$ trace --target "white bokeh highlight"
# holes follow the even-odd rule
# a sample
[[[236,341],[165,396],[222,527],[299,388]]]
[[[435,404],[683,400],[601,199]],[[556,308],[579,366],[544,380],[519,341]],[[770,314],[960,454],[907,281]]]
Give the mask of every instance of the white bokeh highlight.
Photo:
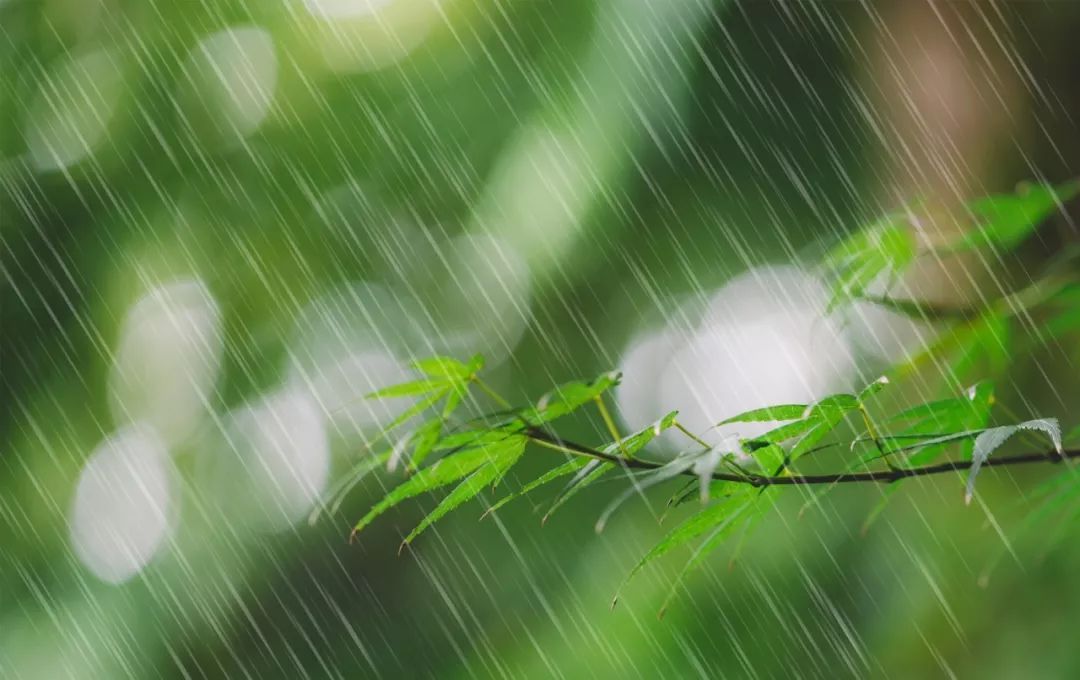
[[[221,311],[218,304],[206,285],[198,279],[186,279],[167,283],[152,289],[129,310],[123,323],[109,378],[109,401],[115,420],[119,423],[143,422],[152,425],[168,445],[176,445],[188,438],[205,416],[219,376],[224,348]]]
[[[117,57],[107,50],[98,50],[69,57],[55,68],[41,82],[26,122],[25,135],[30,165],[41,172],[67,169],[90,156],[103,143],[124,91],[124,75]]]
[[[70,511],[69,528],[73,550],[84,566],[103,582],[118,584],[128,580],[143,569],[160,550],[165,542],[176,516],[175,473],[165,445],[151,428],[144,426],[131,426],[122,429],[101,443],[89,457],[79,477]]]
[[[278,59],[273,40],[267,30],[254,26],[237,26],[204,37],[191,51],[183,67],[183,91],[179,97],[182,115],[204,142],[229,144],[243,140],[258,129],[270,111],[278,82]]]
[[[744,411],[784,403],[810,403],[832,393],[852,389],[856,372],[855,356],[840,321],[827,314],[828,290],[820,280],[795,266],[760,267],[732,279],[712,296],[696,325],[687,326],[682,317],[662,328],[645,333],[631,342],[620,363],[624,382],[615,393],[622,420],[631,428],[639,428],[670,410],[678,410],[681,423],[710,442],[718,443],[731,436],[752,437],[773,427],[778,423],[742,423],[716,428],[716,423]],[[690,445],[670,432],[661,439],[661,447],[671,449]]]
[[[232,521],[255,528],[273,531],[289,528],[305,517],[326,487],[330,470],[329,445],[322,414],[312,397],[305,391],[286,388],[230,413],[226,425],[226,444],[206,453],[207,464],[200,485],[213,496]]]
[[[298,316],[291,346],[287,382],[292,388],[305,391],[310,395],[336,437],[348,443],[362,443],[376,434],[404,409],[413,403],[413,399],[366,399],[365,395],[382,388],[415,379],[416,375],[406,368],[406,362],[423,335],[417,319],[422,312],[403,296],[382,285],[368,282],[351,282],[319,296],[306,306]]]

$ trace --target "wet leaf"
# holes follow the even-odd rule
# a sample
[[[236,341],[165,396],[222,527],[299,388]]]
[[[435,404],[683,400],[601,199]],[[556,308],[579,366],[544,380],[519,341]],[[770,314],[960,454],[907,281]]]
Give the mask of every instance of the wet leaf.
[[[1075,196],[1080,188],[1080,182],[1074,181],[1056,187],[1046,184],[1026,185],[1017,193],[985,197],[972,202],[969,208],[976,222],[976,228],[957,243],[949,250],[960,251],[991,245],[1004,250],[1012,250],[1024,240],[1065,201]]]
[[[445,391],[447,385],[445,380],[433,379],[425,379],[393,385],[367,394],[364,398],[374,399],[393,398],[398,397],[415,396],[437,392]]]
[[[560,478],[577,473],[590,462],[587,457],[573,458],[565,463],[549,470],[539,477],[533,480],[516,492],[504,497],[490,507],[485,514],[486,515],[496,511],[506,504],[531,492],[540,487]]]
[[[965,491],[965,503],[969,504],[973,496],[975,480],[982,466],[994,451],[1004,444],[1008,439],[1021,430],[1041,431],[1050,439],[1058,454],[1062,454],[1062,444],[1060,427],[1057,420],[1052,418],[1045,418],[1026,421],[1016,425],[996,427],[984,431],[975,439],[972,460]]]
[[[402,543],[409,544],[419,535],[437,521],[456,508],[472,499],[488,486],[501,479],[510,468],[520,459],[525,447],[525,439],[518,439],[511,446],[500,447],[491,458],[462,482],[429,514],[412,530]]]
[[[748,411],[722,421],[717,425],[722,425],[740,422],[760,422],[793,420],[802,419],[808,405],[796,405],[792,404],[767,407]]]
[[[354,535],[371,523],[375,518],[404,500],[460,480],[486,464],[516,450],[523,449],[527,440],[520,436],[513,436],[500,441],[475,447],[448,456],[437,461],[431,466],[421,469],[413,476],[391,491],[362,518],[358,521],[353,530]]]

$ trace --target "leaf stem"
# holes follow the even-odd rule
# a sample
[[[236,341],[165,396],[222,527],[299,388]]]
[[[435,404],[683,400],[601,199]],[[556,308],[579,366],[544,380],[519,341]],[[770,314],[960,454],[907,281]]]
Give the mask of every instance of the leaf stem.
[[[495,401],[501,408],[508,409],[512,409],[510,402],[500,395],[485,382],[477,376],[475,374],[470,378],[474,384]]]
[[[594,399],[598,410],[609,432],[617,444],[620,451],[625,458],[633,458],[624,447],[622,439],[615,424],[613,419],[604,402],[602,396],[597,395]]]
[[[713,447],[683,426],[679,421],[675,420],[674,423],[675,428],[677,429],[686,436],[693,441],[707,450]]]

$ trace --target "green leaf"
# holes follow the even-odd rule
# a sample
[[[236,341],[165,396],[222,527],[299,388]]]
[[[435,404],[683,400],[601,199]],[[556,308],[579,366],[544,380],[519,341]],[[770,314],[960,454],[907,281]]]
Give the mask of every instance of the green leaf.
[[[977,228],[968,234],[949,250],[956,252],[991,245],[1006,250],[1013,249],[1029,236],[1037,226],[1059,208],[1061,203],[1075,196],[1080,188],[1080,182],[1074,181],[1055,187],[1047,184],[1025,185],[1018,193],[985,197],[972,202],[969,207],[977,223]]]
[[[506,428],[478,428],[463,430],[445,435],[435,446],[435,451],[446,451],[501,441],[509,437],[518,436],[518,430]]]
[[[795,420],[803,418],[808,406],[791,404],[767,407],[748,411],[722,421],[717,425],[722,425],[740,422],[755,422],[778,421]]]
[[[797,441],[788,454],[788,458],[792,463],[811,451],[836,427],[842,419],[842,416],[817,419],[813,427]]]
[[[807,419],[793,422],[781,426],[743,442],[744,449],[749,453],[772,444],[780,444],[804,434],[817,424],[817,419]]]
[[[787,457],[787,453],[782,447],[777,444],[771,444],[754,449],[752,453],[754,458],[758,463],[763,473],[768,476],[779,474],[783,469],[785,465]]]
[[[842,416],[848,412],[858,409],[860,405],[860,401],[856,396],[851,394],[842,393],[828,396],[810,406],[805,417],[809,418]]]
[[[907,458],[907,464],[913,466],[925,465],[932,462],[951,445],[957,444],[962,458],[970,457],[975,436],[987,426],[993,401],[993,384],[988,381],[983,381],[968,388],[962,396],[930,402],[912,407],[889,419],[888,423],[908,423],[906,427],[885,438],[890,444],[889,450],[896,452],[916,450],[917,452]]]
[[[447,357],[436,356],[413,361],[412,365],[416,370],[431,377],[457,382],[468,380],[473,372],[469,365],[455,359]]]
[[[424,399],[418,401],[400,414],[390,423],[381,429],[384,436],[389,433],[414,417],[432,406],[445,396],[445,391],[440,391]]]
[[[596,481],[614,468],[615,464],[593,460],[583,467],[559,494],[541,520],[542,524],[546,523],[550,516],[567,501],[583,489]]]
[[[439,419],[430,419],[411,434],[409,445],[413,448],[408,467],[412,470],[418,469],[431,453],[439,439],[443,421]]]
[[[413,381],[390,386],[367,394],[364,398],[374,399],[391,398],[411,396],[416,396],[433,392],[444,391],[447,387],[446,380],[430,379]]]
[[[328,501],[318,503],[308,517],[309,524],[314,525],[323,512],[333,514],[337,512],[344,499],[358,484],[375,470],[387,464],[392,452],[388,450],[380,454],[365,456],[352,467],[323,497]]]
[[[732,523],[749,506],[745,502],[749,497],[749,491],[739,495],[733,495],[706,507],[691,516],[667,534],[632,568],[618,588],[620,592],[645,566],[675,549],[697,539],[709,532]],[[614,597],[617,602],[618,591]]]
[[[410,533],[402,543],[408,544],[430,526],[450,512],[473,498],[486,487],[501,479],[505,474],[520,458],[524,450],[526,440],[522,437],[511,446],[500,448],[495,456],[470,475],[460,484],[429,514]]]
[[[965,491],[965,503],[970,504],[974,490],[975,479],[982,465],[987,461],[991,454],[1017,432],[1023,430],[1040,431],[1046,434],[1051,440],[1058,454],[1062,454],[1062,444],[1060,427],[1057,420],[1053,418],[1044,418],[1026,421],[1017,425],[996,427],[982,432],[975,440],[971,466]]]
[[[744,519],[751,524],[756,524],[760,519],[775,503],[778,494],[776,487],[770,487],[749,495],[750,501],[731,516],[718,524],[695,551],[689,562],[684,566],[672,584],[669,594],[661,608],[660,616],[662,616],[684,578],[695,569],[737,529],[740,521]],[[746,517],[742,517],[744,513],[748,513]]]
[[[537,426],[548,423],[575,411],[582,406],[594,400],[619,383],[620,375],[616,372],[608,372],[588,382],[574,381],[560,386],[543,397],[534,408],[527,409],[521,413],[520,418],[529,426]]]
[[[595,526],[596,533],[601,533],[605,527],[608,520],[621,505],[634,496],[642,494],[646,489],[674,478],[682,474],[694,466],[699,460],[716,455],[712,451],[692,456],[679,457],[660,467],[642,474],[635,475],[629,487],[612,500],[602,512]],[[707,490],[708,479],[702,483]],[[711,468],[708,475],[711,479]]]
[[[576,457],[557,467],[550,469],[538,478],[530,482],[517,491],[504,497],[494,504],[485,512],[485,516],[496,511],[509,502],[523,496],[552,481],[578,472],[589,463],[589,459],[582,457]]]
[[[857,395],[857,403],[864,405],[886,387],[890,382],[888,376],[882,376],[868,385]]]
[[[845,302],[864,296],[869,286],[881,279],[895,280],[917,255],[917,248],[913,234],[907,223],[907,215],[888,216],[850,236],[825,255],[824,264],[835,273],[831,299],[828,305],[830,311]]]
[[[371,523],[375,518],[404,500],[458,481],[476,470],[481,466],[504,455],[506,451],[524,447],[527,440],[521,436],[512,436],[498,442],[490,443],[465,450],[441,459],[429,467],[421,469],[413,476],[391,491],[362,518],[358,521],[353,530],[354,535]]]
[[[633,456],[650,443],[664,431],[674,426],[678,412],[673,410],[652,424],[624,438],[619,442],[612,442],[602,447],[601,452],[612,454],[620,454],[624,452],[628,455]]]

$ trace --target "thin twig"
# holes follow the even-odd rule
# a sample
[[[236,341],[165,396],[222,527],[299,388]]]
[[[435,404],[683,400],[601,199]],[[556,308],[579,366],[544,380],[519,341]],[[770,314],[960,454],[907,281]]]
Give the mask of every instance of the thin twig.
[[[891,483],[903,479],[969,470],[974,463],[966,461],[951,461],[915,468],[894,468],[876,471],[829,473],[804,475],[800,474],[773,476],[752,474],[742,475],[723,473],[714,473],[713,480],[742,483],[757,487],[788,485],[803,486],[848,483]],[[558,437],[553,437],[540,429],[528,428],[523,433],[536,443],[555,445],[564,452],[605,461],[630,469],[656,469],[663,467],[665,463],[638,458],[629,459],[607,453]],[[999,467],[1039,463],[1057,463],[1066,460],[1080,459],[1080,450],[1070,449],[1059,454],[1055,451],[1029,453],[1010,457],[992,458],[983,463],[982,467]],[[689,476],[697,476],[689,470],[681,474]]]

